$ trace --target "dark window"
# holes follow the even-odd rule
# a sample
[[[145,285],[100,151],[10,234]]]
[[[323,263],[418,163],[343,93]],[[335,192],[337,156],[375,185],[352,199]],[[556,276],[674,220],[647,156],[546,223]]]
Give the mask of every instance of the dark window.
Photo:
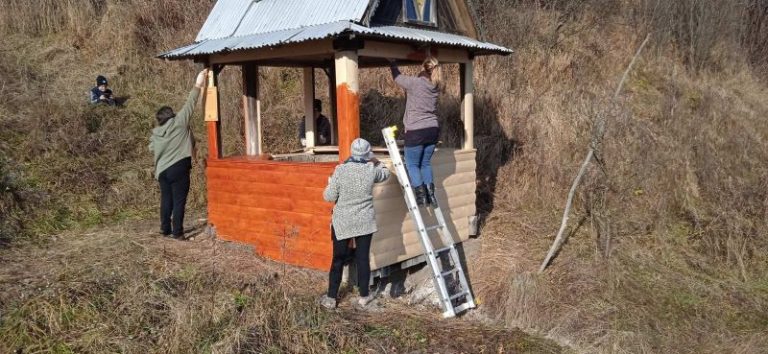
[[[405,21],[408,22],[433,26],[437,26],[436,9],[436,0],[403,0],[405,17]]]

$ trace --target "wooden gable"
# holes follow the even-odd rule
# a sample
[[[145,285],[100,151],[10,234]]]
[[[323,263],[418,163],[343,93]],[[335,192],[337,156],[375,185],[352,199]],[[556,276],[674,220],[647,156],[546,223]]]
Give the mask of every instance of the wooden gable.
[[[404,0],[380,0],[369,23],[373,26],[380,26],[393,25],[398,26],[430,28],[443,32],[458,34],[479,40],[479,34],[474,22],[471,9],[465,0],[430,0],[436,2],[437,18],[437,28],[426,24],[420,24],[406,19]],[[425,7],[425,2],[413,1]]]

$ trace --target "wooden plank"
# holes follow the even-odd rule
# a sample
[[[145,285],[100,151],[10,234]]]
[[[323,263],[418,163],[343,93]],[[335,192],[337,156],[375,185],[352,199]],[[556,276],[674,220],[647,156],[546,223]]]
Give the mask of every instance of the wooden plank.
[[[366,40],[363,48],[359,50],[359,55],[365,57],[390,58],[422,63],[428,55],[426,51],[415,48],[411,45],[371,40]],[[469,61],[469,55],[467,50],[459,49],[432,47],[430,54],[442,63],[462,63]]]
[[[215,183],[208,188],[208,191],[215,192],[224,192],[239,193],[247,196],[251,198],[257,198],[261,195],[272,196],[283,196],[289,198],[300,198],[308,200],[313,200],[322,201],[322,196],[324,188],[318,187],[292,186],[289,188],[278,188],[281,186],[268,183],[260,183],[233,181],[229,181],[226,183]]]
[[[424,254],[422,245],[414,233],[413,236],[408,238],[413,240],[404,244],[400,244],[390,250],[376,249],[372,248],[371,255],[376,268],[393,264],[403,260],[413,258]],[[434,244],[436,248],[445,247],[441,242],[435,242]],[[457,243],[466,241],[469,237],[462,237]]]
[[[242,223],[227,223],[221,231],[217,229],[217,233],[229,235],[230,238],[241,241],[248,241],[257,234],[262,236],[267,235],[277,239],[282,239],[284,236],[286,240],[301,240],[314,243],[323,242],[330,238],[330,231],[320,232],[322,229],[312,228],[312,231],[307,228],[287,227],[283,225],[271,224],[267,222],[253,222],[249,223],[246,222]]]
[[[378,199],[374,200],[374,208],[378,217],[390,214],[403,214],[407,213],[405,205],[404,198],[400,197],[392,197],[394,198]],[[446,210],[451,210],[458,207],[469,206],[474,206],[476,202],[476,196],[474,193],[470,193],[459,195],[455,195],[448,198],[437,191],[436,195],[441,206]]]
[[[395,234],[401,234],[406,232],[415,231],[415,227],[409,215],[402,214],[386,214],[378,216],[376,220],[379,227],[380,231]],[[446,215],[447,222],[455,227],[459,227],[453,220],[465,220],[466,218],[475,214],[476,210],[473,206],[469,205],[452,209],[450,214]],[[432,216],[425,218],[425,225],[431,225],[438,224]]]
[[[423,254],[423,248],[419,236],[415,231],[402,236],[398,239],[381,239],[373,244],[371,250],[372,254],[381,255],[391,253],[395,251],[401,250],[411,254],[414,257]],[[453,235],[454,237],[454,242],[461,242],[467,239],[468,228],[458,229]],[[435,235],[430,237],[434,248],[440,248],[445,246],[439,236]]]
[[[262,172],[277,172],[307,175],[321,175],[330,176],[334,171],[336,164],[297,164],[273,162],[269,163],[264,161],[259,160],[246,163],[230,162],[225,159],[217,161],[208,167],[214,170],[225,170],[231,173],[249,174]]]
[[[210,56],[210,62],[213,64],[221,64],[244,63],[248,62],[291,57],[323,55],[329,58],[334,54],[333,43],[332,39],[325,39],[321,40],[311,41],[294,44],[287,44],[271,48],[262,48],[250,50],[242,50],[229,53],[215,54]]]
[[[327,183],[328,176],[311,174],[302,174],[283,172],[261,171],[257,173],[232,173],[219,169],[211,169],[206,172],[209,180],[217,180],[217,183],[232,181],[267,183],[275,184],[276,186],[289,186],[322,185]]]
[[[331,219],[331,214],[311,214],[295,212],[267,210],[263,208],[244,206],[220,206],[213,209],[209,216],[213,224],[230,223],[244,226],[254,223],[264,223],[272,225],[277,228],[282,230],[297,227],[315,231],[319,230],[323,232],[330,227]]]
[[[373,250],[374,253],[378,253],[387,252],[392,249],[397,249],[402,248],[402,245],[420,245],[420,240],[418,234],[415,232],[408,232],[410,233],[402,234],[396,238],[380,238],[380,243]],[[463,241],[469,238],[469,228],[464,228],[456,229],[452,229],[452,235],[455,241],[456,242]],[[438,248],[440,247],[438,238],[437,240],[433,240],[434,247]],[[417,248],[418,253],[411,255],[416,256],[422,254],[420,246]]]
[[[273,220],[275,223],[305,227],[317,226],[317,220],[322,220],[323,215],[269,209],[246,206],[238,206],[214,204],[209,212],[212,220],[216,217],[225,216],[228,220],[247,219],[255,219],[265,221]]]
[[[475,193],[476,187],[475,176],[471,174],[453,176],[442,181],[438,180],[436,184],[436,190],[439,191],[444,190],[451,194],[462,194]],[[373,191],[374,199],[384,199],[398,197],[402,198],[402,188],[395,184],[388,185],[379,185],[375,186]]]
[[[219,160],[213,161],[213,164],[208,166],[220,167],[241,168],[258,168],[261,166],[277,166],[285,168],[299,168],[311,170],[314,169],[330,169],[331,172],[338,164],[337,162],[302,162],[280,161],[265,159],[261,157],[241,156],[231,156]]]
[[[437,189],[467,184],[476,184],[476,175],[472,172],[466,172],[464,173],[460,173],[449,175],[440,175],[434,177],[434,183]],[[392,187],[401,188],[397,182],[395,177],[392,177],[391,180],[375,185],[374,190],[374,196],[378,196],[379,192],[387,190]]]
[[[315,214],[320,215],[331,214],[333,206],[332,204],[322,201],[322,199],[309,199],[305,200],[291,197],[292,198],[269,196],[262,195],[257,197],[248,194],[233,192],[209,191],[209,202],[214,204],[241,206],[267,208],[280,211],[286,211]]]

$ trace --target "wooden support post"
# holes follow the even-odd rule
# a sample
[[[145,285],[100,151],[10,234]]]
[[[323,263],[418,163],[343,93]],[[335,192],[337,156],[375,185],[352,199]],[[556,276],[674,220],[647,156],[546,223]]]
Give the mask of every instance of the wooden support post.
[[[305,124],[305,139],[306,143],[305,147],[308,149],[315,147],[315,143],[316,131],[314,115],[313,104],[315,94],[314,90],[315,78],[313,68],[309,67],[310,68],[304,68],[303,72],[304,100]]]
[[[258,66],[254,64],[243,64],[242,69],[243,93],[243,105],[245,132],[246,154],[249,156],[257,156],[262,153],[262,131],[259,92],[259,74]]]
[[[461,117],[464,127],[464,133],[462,149],[466,150],[470,150],[474,149],[474,107],[473,64],[473,60],[460,65],[461,104]]]
[[[335,65],[332,65],[329,70],[328,80],[329,84],[328,86],[329,92],[329,106],[328,110],[331,127],[331,145],[338,145],[338,135],[337,131],[338,121],[337,117],[336,84],[336,74]]]
[[[221,125],[219,115],[220,111],[219,98],[219,93],[217,87],[218,79],[218,75],[213,67],[208,67],[208,77],[207,86],[204,95],[205,102],[204,103],[205,117],[207,129],[208,149],[208,158],[213,160],[222,158]]]
[[[336,84],[336,100],[337,104],[339,161],[345,161],[350,155],[350,146],[353,140],[359,137],[360,133],[360,116],[359,112],[360,106],[359,98],[358,63],[358,55],[356,51],[352,50],[339,51],[335,54]]]

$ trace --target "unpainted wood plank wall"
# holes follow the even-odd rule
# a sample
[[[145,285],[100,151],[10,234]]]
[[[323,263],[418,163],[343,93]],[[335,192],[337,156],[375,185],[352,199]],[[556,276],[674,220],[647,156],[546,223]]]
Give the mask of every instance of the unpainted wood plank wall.
[[[436,194],[455,242],[461,242],[469,239],[469,217],[476,215],[476,173],[475,150],[466,150],[438,149],[432,159],[433,171],[435,178]],[[401,189],[394,175],[386,182],[374,187],[374,207],[376,211],[376,219],[379,231],[374,235],[371,251],[371,262],[373,270],[415,257],[423,254],[423,248],[413,223],[406,208]],[[437,224],[435,217],[422,210],[426,226]],[[432,241],[436,248],[444,246],[434,231]]]

